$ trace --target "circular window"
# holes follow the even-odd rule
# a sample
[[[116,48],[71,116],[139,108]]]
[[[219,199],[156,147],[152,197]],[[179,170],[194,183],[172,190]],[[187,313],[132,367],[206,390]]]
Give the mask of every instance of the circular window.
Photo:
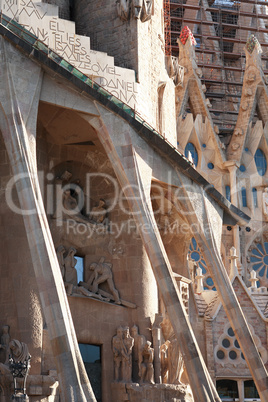
[[[233,329],[231,327],[229,328],[228,328],[227,332],[229,336],[233,337],[234,335]]]
[[[214,169],[214,165],[211,161],[210,163],[207,164],[209,165],[207,165],[210,170]]]
[[[240,346],[237,340],[235,340],[234,343],[235,347],[239,349],[240,349]]]
[[[233,350],[229,352],[229,355],[230,359],[235,360],[237,357],[237,353]]]
[[[194,165],[197,166],[198,162],[198,153],[196,149],[196,148],[193,143],[189,142],[186,146],[185,148],[185,152],[184,153],[187,158],[189,158],[189,153],[191,154],[193,161]]]
[[[246,167],[244,165],[240,165],[240,168],[239,168],[241,172],[245,172],[246,171]]]
[[[218,359],[222,360],[223,358],[224,360],[225,355],[224,351],[220,350],[219,351],[218,349],[217,354]]]
[[[228,348],[230,345],[230,341],[228,339],[224,339],[222,342],[223,347]]]
[[[202,270],[202,274],[204,275],[203,281],[204,285],[204,290],[216,290],[214,283],[212,279],[207,271],[207,266],[202,254],[194,237],[193,237],[190,244],[188,253],[189,257],[195,261]]]
[[[256,154],[255,152],[254,158],[257,170],[260,176],[264,176],[265,172],[266,174],[267,167],[267,163],[266,158],[264,153],[261,149],[257,149]]]
[[[255,244],[250,256],[250,261],[252,265],[252,268],[256,271],[260,284],[258,282],[258,286],[267,286],[268,282],[268,242],[261,242],[263,243],[259,243]]]

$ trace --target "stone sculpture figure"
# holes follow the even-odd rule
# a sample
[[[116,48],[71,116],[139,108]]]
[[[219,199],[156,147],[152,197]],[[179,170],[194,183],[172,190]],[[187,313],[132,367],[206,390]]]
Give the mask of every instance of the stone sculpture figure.
[[[121,353],[123,345],[123,327],[121,326],[117,328],[117,334],[113,337],[112,342],[113,353],[114,361],[114,377],[115,381],[120,381],[122,377],[122,370],[121,372],[122,366],[122,353]]]
[[[268,188],[265,188],[263,194],[263,213],[267,218],[268,216]]]
[[[68,251],[67,255],[64,259],[65,270],[65,274],[64,279],[65,277],[65,282],[72,284],[75,286],[77,285],[77,272],[75,268],[77,261],[74,257],[75,254],[77,250],[73,247],[70,247]]]
[[[64,254],[66,251],[65,247],[62,245],[61,245],[57,248],[56,252],[60,268],[61,273],[63,278],[65,277],[65,267]]]
[[[117,3],[117,9],[118,15],[122,21],[126,21],[129,19],[130,7],[130,0],[117,0],[116,5]]]
[[[9,343],[11,338],[9,332],[10,327],[8,325],[4,325],[2,328],[2,332],[0,348],[4,350],[5,352],[5,359],[4,364],[8,364],[9,357],[10,351]]]
[[[169,370],[168,383],[171,384],[182,384],[181,381],[181,377],[184,370],[184,364],[182,354],[179,347],[179,344],[176,338],[175,338],[171,340],[171,341],[168,348],[168,360]]]
[[[132,336],[134,340],[133,355],[133,370],[134,380],[139,379],[140,381],[142,374],[141,365],[143,360],[142,353],[144,346],[146,342],[146,339],[144,335],[140,335],[138,331],[139,331],[137,326],[135,324],[131,329],[131,336]]]
[[[93,271],[94,275],[91,275],[87,283],[93,293],[97,293],[99,288],[99,285],[106,282],[110,291],[112,294],[114,298],[116,304],[121,304],[120,297],[119,299],[119,294],[114,285],[113,277],[112,272],[112,264],[105,262],[104,263],[104,258],[101,258],[99,262],[97,263],[92,263],[90,266],[90,270]]]
[[[131,382],[132,380],[132,351],[134,343],[134,339],[130,336],[129,329],[129,327],[124,327],[123,330],[123,339],[121,351],[122,357],[122,378],[123,382]]]
[[[78,286],[77,279],[77,272],[75,268],[77,261],[74,256],[77,250],[73,247],[70,247],[68,251],[66,256],[64,258],[64,254],[66,251],[65,247],[61,244],[57,249],[57,255],[60,268],[62,274],[65,287],[68,297],[74,293],[83,295],[87,297],[91,297],[96,298],[100,300],[109,300],[104,298],[100,295],[91,292],[82,286]]]
[[[24,343],[14,339],[9,343],[10,352],[11,350],[11,355],[13,359],[16,363],[19,362],[24,362],[30,359],[32,357],[31,356],[28,350],[28,346]]]
[[[96,223],[103,223],[106,217],[107,213],[106,207],[106,203],[104,199],[100,199],[99,202],[98,206],[93,208],[91,211],[90,218],[92,220]]]
[[[146,341],[142,353],[141,374],[141,383],[146,382],[152,384],[154,384],[154,368],[153,364],[154,356],[154,350],[151,346],[151,342],[150,341]]]
[[[168,353],[169,353],[168,349],[170,342],[168,339],[161,347],[160,349],[161,357],[161,371],[162,383],[166,384],[168,383],[169,365],[169,358]]]
[[[191,258],[192,257],[187,256],[188,262],[188,266],[190,274],[190,277],[194,285],[195,280],[197,265],[196,261]]]

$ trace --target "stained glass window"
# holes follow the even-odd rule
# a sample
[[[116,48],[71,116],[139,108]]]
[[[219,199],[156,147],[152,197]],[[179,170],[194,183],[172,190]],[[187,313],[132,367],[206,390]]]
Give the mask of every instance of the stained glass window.
[[[261,149],[257,149],[257,150],[254,157],[255,162],[257,170],[260,176],[264,176],[265,172],[266,174],[267,167],[267,163],[266,158],[263,151]]]
[[[190,142],[186,145],[184,154],[188,159],[189,153],[190,153],[192,157],[194,165],[197,166],[198,162],[198,153],[196,149],[196,148],[193,143]]]

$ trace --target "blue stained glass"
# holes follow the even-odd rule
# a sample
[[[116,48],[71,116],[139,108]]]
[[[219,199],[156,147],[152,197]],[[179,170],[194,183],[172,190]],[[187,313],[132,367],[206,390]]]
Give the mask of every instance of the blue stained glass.
[[[198,153],[196,149],[196,148],[193,143],[190,142],[186,145],[184,155],[188,158],[190,152],[193,160],[194,165],[197,166],[198,162]]]
[[[258,244],[257,247],[262,254],[265,254],[263,248],[261,244]]]
[[[209,286],[213,286],[214,284],[214,283],[211,277],[208,277],[206,281]]]
[[[206,148],[206,144],[202,144],[202,147],[205,148]]]
[[[214,169],[214,164],[210,162],[211,163],[207,163],[209,164],[207,165],[210,170]]]
[[[263,266],[263,263],[261,262],[257,264],[253,264],[253,269],[256,271]]]
[[[246,147],[245,150],[247,152],[250,150]]]
[[[191,253],[191,258],[195,260],[195,261],[199,261],[200,257],[199,253],[196,251],[195,251]]]
[[[242,205],[243,207],[247,207],[247,203],[246,188],[244,187],[243,186],[241,190],[242,200]]]
[[[255,152],[254,158],[257,170],[259,175],[263,177],[266,172],[267,168],[267,163],[266,158],[264,153],[261,149],[257,149],[256,154]]]
[[[194,248],[197,249],[197,243],[195,239],[196,238],[192,238],[192,243]]]
[[[240,168],[239,168],[241,172],[245,172],[246,171],[246,167],[244,165],[240,165]]]
[[[258,206],[257,194],[257,190],[256,188],[252,188],[253,202],[254,207],[257,208]]]
[[[231,186],[227,185],[225,186],[226,198],[226,199],[231,202],[231,200],[230,187]]]
[[[268,265],[268,255],[267,255],[263,257],[263,260],[264,264]]]
[[[268,243],[266,242],[265,241],[264,245],[266,253],[268,254]]]
[[[252,254],[253,254],[259,257],[260,259],[260,254],[258,250],[254,249],[252,250]]]
[[[258,272],[258,276],[263,277],[265,272],[266,268],[264,265],[263,268],[259,271]]]
[[[251,262],[260,262],[261,258],[262,257],[257,257],[251,256],[250,259]]]
[[[202,270],[202,274],[206,274],[207,271],[205,267],[200,263],[199,264],[199,268],[200,266]]]

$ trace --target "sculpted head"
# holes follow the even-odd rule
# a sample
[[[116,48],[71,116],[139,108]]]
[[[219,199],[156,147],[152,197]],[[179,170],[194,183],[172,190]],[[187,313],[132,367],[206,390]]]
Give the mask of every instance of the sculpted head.
[[[117,329],[117,336],[122,337],[123,331],[123,327],[121,326],[120,325]]]
[[[94,270],[97,266],[99,264],[95,263],[90,264],[90,268],[89,266],[90,270]]]
[[[127,326],[123,328],[123,332],[124,338],[128,338],[130,335],[129,331],[129,327]]]
[[[133,325],[133,327],[131,329],[131,333],[132,337],[136,337],[134,336],[138,335],[138,329],[137,325]]]

